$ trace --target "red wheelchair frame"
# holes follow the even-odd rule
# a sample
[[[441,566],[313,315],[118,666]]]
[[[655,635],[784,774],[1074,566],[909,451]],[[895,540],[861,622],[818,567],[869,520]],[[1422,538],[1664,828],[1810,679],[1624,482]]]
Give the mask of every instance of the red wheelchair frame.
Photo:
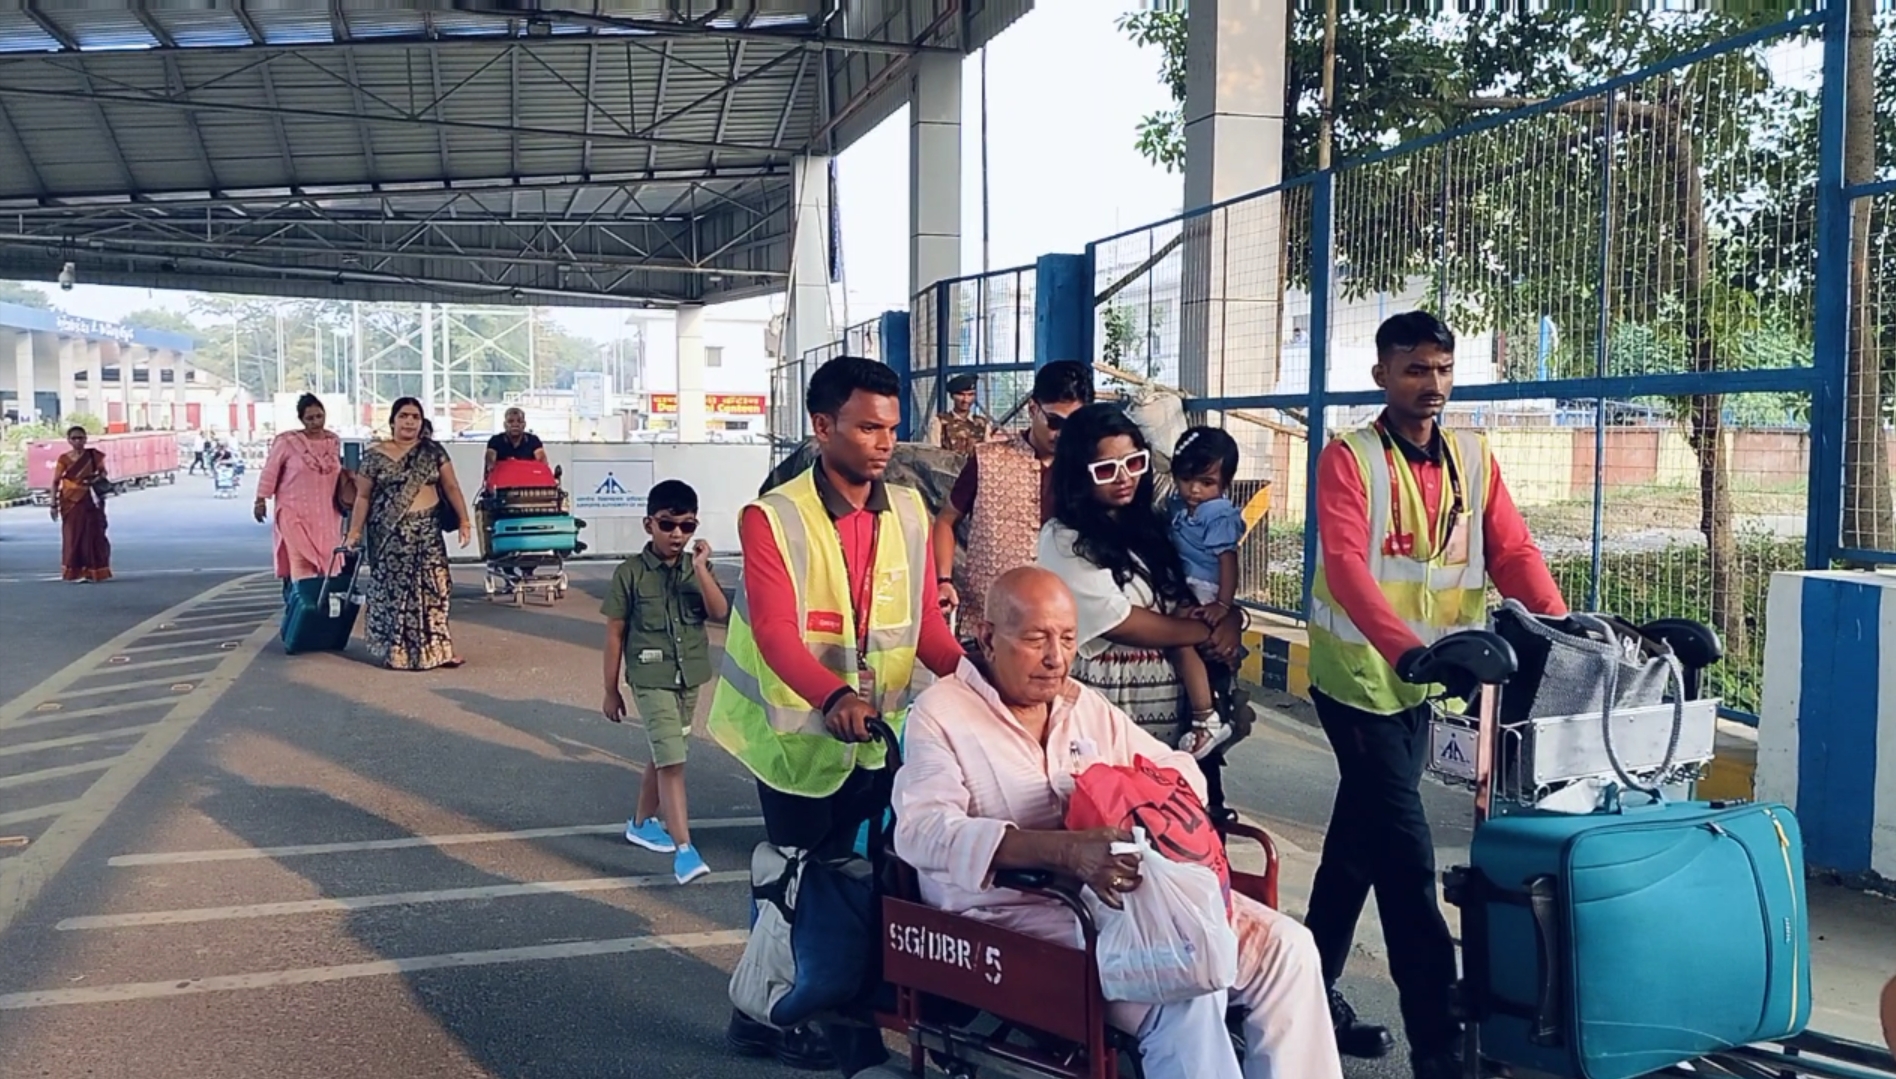
[[[1075,882],[1042,872],[1002,871],[993,883],[1059,902],[1073,912],[1082,930],[1083,948],[1061,945],[919,903],[913,870],[890,857],[894,880],[882,899],[883,979],[894,988],[894,1011],[877,1015],[879,1026],[900,1033],[909,1041],[909,1070],[920,1077],[930,1053],[951,1077],[971,1076],[978,1066],[1036,1079],[1117,1079],[1120,1053],[1127,1052],[1137,1068],[1136,1046],[1128,1036],[1108,1028],[1096,961],[1097,929]],[[1263,873],[1231,872],[1233,890],[1274,909],[1277,903],[1279,865],[1275,845],[1265,831],[1241,822],[1227,821],[1220,833],[1257,842],[1265,853]]]

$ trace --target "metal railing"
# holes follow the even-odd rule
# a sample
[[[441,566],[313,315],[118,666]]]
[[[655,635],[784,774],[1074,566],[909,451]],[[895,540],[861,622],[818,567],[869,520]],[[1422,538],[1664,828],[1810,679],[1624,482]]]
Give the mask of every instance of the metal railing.
[[[1244,599],[1265,609],[1304,611],[1315,570],[1315,446],[1374,417],[1383,399],[1372,380],[1377,325],[1400,310],[1429,309],[1457,331],[1457,384],[1445,423],[1486,434],[1507,485],[1571,604],[1641,619],[1672,615],[1704,619],[1722,632],[1729,657],[1710,674],[1728,708],[1743,717],[1759,707],[1765,598],[1772,571],[1830,566],[1837,558],[1896,563],[1896,500],[1889,446],[1896,359],[1896,180],[1843,184],[1843,12],[1814,11],[1581,91],[1478,117],[1464,127],[1092,244],[1097,358],[1135,376],[1180,386],[1205,418],[1238,437],[1246,495],[1268,483],[1241,551]]]
[[[915,296],[911,312],[910,403],[918,439],[934,415],[947,410],[946,382],[955,375],[972,374],[977,380],[977,407],[1003,424],[1016,424],[1031,392],[1034,364],[1035,266],[1029,265],[939,282]]]
[[[773,448],[773,465],[787,457],[810,436],[809,418],[804,406],[804,392],[810,374],[823,364],[840,355],[851,355],[882,361],[881,327],[878,318],[845,327],[840,338],[812,349],[771,369],[767,410],[767,432]]]

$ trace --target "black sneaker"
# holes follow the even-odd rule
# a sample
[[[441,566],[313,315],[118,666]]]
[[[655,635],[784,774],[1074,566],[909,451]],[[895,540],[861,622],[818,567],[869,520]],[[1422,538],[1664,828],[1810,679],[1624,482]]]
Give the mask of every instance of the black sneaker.
[[[800,1070],[827,1071],[837,1068],[837,1063],[826,1038],[813,1026],[805,1025],[782,1032],[775,1054],[778,1061],[786,1066]]]
[[[1353,1008],[1338,990],[1332,988],[1327,995],[1339,1053],[1345,1056],[1360,1058],[1377,1058],[1388,1054],[1394,1047],[1393,1037],[1386,1027],[1365,1023],[1359,1020]]]
[[[727,1029],[726,1038],[728,1047],[740,1055],[748,1057],[767,1057],[776,1055],[782,1040],[781,1032],[772,1027],[758,1022],[733,1009]]]

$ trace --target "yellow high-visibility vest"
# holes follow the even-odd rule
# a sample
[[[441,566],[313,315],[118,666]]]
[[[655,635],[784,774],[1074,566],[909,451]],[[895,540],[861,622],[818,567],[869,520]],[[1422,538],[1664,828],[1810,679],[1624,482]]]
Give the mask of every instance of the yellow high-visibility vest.
[[[883,768],[886,750],[878,743],[852,745],[833,738],[823,725],[822,702],[805,700],[766,665],[752,633],[745,586],[740,578],[707,725],[710,735],[767,786],[792,795],[823,798],[839,789],[855,768]],[[815,485],[812,468],[754,501],[768,520],[796,595],[796,614],[803,644],[822,664],[854,688],[859,688],[856,627],[848,574],[836,528]],[[874,676],[877,709],[898,735],[908,706],[925,603],[924,562],[930,519],[918,491],[887,485],[890,509],[877,515],[865,664]]]
[[[1468,551],[1466,562],[1447,563],[1443,551],[1452,507],[1445,491],[1430,529],[1420,487],[1404,455],[1389,452],[1373,426],[1337,436],[1356,460],[1368,497],[1368,567],[1392,609],[1426,645],[1456,630],[1486,625],[1486,579],[1483,524],[1493,459],[1485,439],[1480,433],[1443,431],[1443,447],[1462,480]],[[1312,686],[1337,702],[1375,714],[1396,714],[1421,703],[1435,687],[1406,684],[1334,600],[1321,565],[1322,532],[1318,535],[1319,562],[1314,578],[1309,619],[1309,670]],[[1414,538],[1407,554],[1391,551],[1396,515],[1392,513],[1392,488],[1398,492],[1403,531]]]

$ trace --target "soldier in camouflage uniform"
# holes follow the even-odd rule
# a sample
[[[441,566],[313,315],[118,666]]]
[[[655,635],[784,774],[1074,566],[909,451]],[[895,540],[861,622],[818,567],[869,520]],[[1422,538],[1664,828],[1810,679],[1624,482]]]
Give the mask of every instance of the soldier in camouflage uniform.
[[[995,428],[993,421],[974,412],[976,396],[976,377],[970,373],[950,378],[946,388],[953,402],[952,411],[937,414],[930,426],[927,443],[963,455],[973,454],[975,447],[990,440]]]
[[[945,606],[958,616],[958,633],[971,638],[983,620],[986,592],[996,579],[1008,570],[1033,562],[1039,530],[1050,515],[1052,506],[1048,467],[1064,417],[1095,400],[1091,366],[1075,361],[1054,361],[1037,371],[1029,406],[1030,428],[1014,437],[978,444],[963,468],[933,527],[939,590]],[[959,590],[952,578],[956,545],[955,527],[962,518],[969,518],[969,536],[962,581],[967,590]]]

